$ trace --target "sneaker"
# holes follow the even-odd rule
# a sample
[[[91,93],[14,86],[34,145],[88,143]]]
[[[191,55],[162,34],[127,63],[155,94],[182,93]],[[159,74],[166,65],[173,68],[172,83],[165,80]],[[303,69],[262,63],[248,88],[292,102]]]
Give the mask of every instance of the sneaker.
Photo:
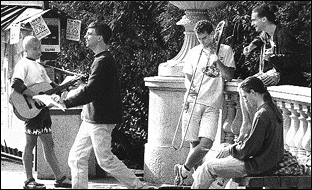
[[[54,186],[55,187],[56,187],[71,188],[72,186],[70,182],[67,178],[68,177],[64,176],[60,179],[55,181]]]
[[[27,180],[23,183],[26,184],[22,187],[25,189],[46,189],[46,186],[43,184],[36,182],[34,178],[31,178]]]
[[[182,176],[182,170],[184,166],[179,164],[176,164],[174,167],[175,178],[174,183],[174,184],[178,186],[182,186],[183,185],[183,181],[188,177],[186,176],[187,177]]]

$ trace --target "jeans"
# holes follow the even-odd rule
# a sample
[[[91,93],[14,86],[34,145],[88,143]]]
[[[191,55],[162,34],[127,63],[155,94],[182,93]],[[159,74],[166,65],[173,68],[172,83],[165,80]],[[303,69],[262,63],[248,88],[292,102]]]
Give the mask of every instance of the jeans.
[[[111,151],[111,134],[116,124],[95,124],[84,121],[81,124],[81,125],[77,135],[74,143],[70,151],[69,156],[68,163],[70,168],[71,168],[72,186],[73,189],[88,189],[88,161],[90,154],[92,148],[94,148],[95,155],[98,163],[101,168],[110,174],[118,180],[129,189],[136,189],[144,187],[144,185],[136,176],[131,170],[127,168],[125,164],[116,157]]]
[[[218,158],[207,160],[200,166],[197,169],[193,174],[194,181],[191,188],[194,189],[208,189],[218,176],[219,177],[224,178],[226,179],[239,177],[243,177],[247,175],[246,170],[244,164],[244,162],[235,158],[231,156],[227,156],[229,157],[222,158]]]

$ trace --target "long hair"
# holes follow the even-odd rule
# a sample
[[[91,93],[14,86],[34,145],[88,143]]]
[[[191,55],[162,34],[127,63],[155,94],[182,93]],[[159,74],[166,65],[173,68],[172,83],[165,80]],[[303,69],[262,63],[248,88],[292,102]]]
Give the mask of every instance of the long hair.
[[[276,115],[276,117],[279,123],[283,123],[283,119],[281,111],[277,106],[273,100],[272,97],[263,83],[259,78],[252,76],[247,78],[240,84],[239,88],[240,88],[246,92],[249,93],[251,92],[251,89],[258,93],[263,94],[264,100],[266,102],[267,102]]]

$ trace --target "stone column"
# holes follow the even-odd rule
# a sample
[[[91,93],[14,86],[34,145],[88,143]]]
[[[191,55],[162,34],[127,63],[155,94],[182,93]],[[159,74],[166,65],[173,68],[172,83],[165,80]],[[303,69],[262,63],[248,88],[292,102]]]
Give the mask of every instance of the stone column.
[[[150,91],[149,98],[148,134],[148,140],[145,145],[144,166],[144,180],[149,181],[147,182],[162,184],[160,183],[173,184],[174,180],[174,173],[173,168],[176,163],[183,163],[186,159],[189,149],[188,143],[184,142],[184,143],[181,149],[175,150],[171,144],[177,125],[180,113],[182,109],[183,97],[185,92],[184,83],[184,79],[180,77],[147,77],[145,80],[145,85],[149,87]],[[179,148],[181,141],[181,126],[180,124],[174,146]]]
[[[144,166],[144,180],[153,183],[160,183],[173,184],[174,180],[174,173],[173,168],[175,164],[183,164],[185,161],[189,151],[189,143],[185,142],[182,145],[181,149],[174,149],[171,143],[176,129],[183,105],[183,97],[186,90],[184,84],[184,74],[182,73],[183,65],[183,60],[187,54],[188,51],[198,43],[193,29],[197,21],[204,19],[207,19],[207,10],[222,4],[225,1],[172,1],[171,3],[181,9],[185,9],[185,14],[177,24],[185,26],[185,32],[184,43],[178,55],[164,63],[161,63],[158,69],[158,76],[145,78],[145,85],[149,87],[150,91],[149,98],[148,135],[148,140],[145,145]],[[181,126],[179,126],[179,130],[176,136],[175,147],[179,147],[182,139]],[[186,182],[186,184],[191,185],[193,178],[190,176]]]

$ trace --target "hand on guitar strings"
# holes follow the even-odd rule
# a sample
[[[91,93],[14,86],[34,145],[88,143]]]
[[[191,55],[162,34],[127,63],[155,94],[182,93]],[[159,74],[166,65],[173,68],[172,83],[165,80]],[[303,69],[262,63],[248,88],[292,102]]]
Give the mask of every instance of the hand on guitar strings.
[[[77,80],[75,83],[67,87],[69,88],[67,89],[68,91],[73,90],[78,88],[82,82],[81,80]],[[64,80],[60,85],[62,85],[68,82],[76,79],[76,76],[72,75],[71,76],[67,76]]]
[[[37,99],[32,99],[36,102],[34,103],[38,105],[37,106],[41,108],[42,107],[46,106],[41,100]]]

